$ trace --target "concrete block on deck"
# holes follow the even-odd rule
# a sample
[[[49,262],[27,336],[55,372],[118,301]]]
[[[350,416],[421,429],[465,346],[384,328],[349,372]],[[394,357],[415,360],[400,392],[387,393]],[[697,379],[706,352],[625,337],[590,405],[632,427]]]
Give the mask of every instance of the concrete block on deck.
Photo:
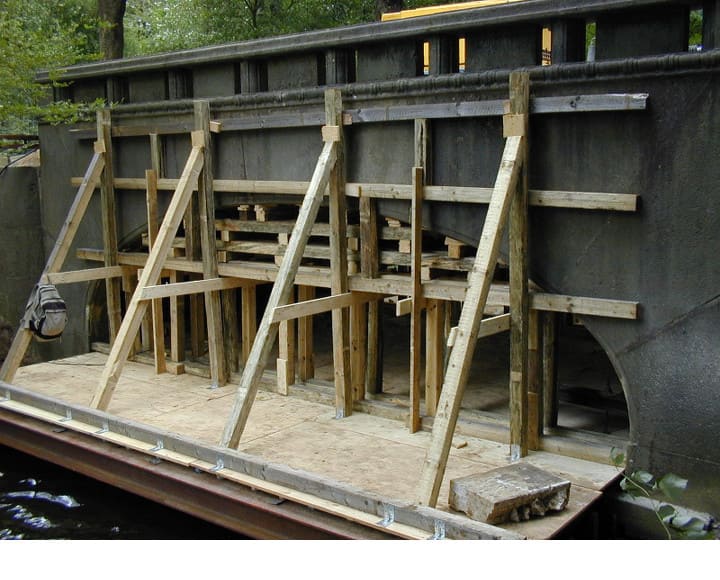
[[[467,514],[470,518],[488,523],[495,524],[507,521],[521,521],[528,520],[532,517],[541,517],[550,512],[562,511],[567,506],[570,490],[570,482],[529,464],[517,463],[486,472],[451,480],[450,485],[449,505],[453,509]]]

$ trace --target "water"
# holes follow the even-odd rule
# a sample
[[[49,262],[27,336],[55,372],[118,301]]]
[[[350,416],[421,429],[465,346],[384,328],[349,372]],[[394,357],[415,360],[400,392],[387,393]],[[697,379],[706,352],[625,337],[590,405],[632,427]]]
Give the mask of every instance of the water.
[[[127,540],[153,539],[158,540],[185,539],[242,539],[239,535],[102,483],[18,452],[0,445],[0,539],[33,540],[108,540],[112,539]]]

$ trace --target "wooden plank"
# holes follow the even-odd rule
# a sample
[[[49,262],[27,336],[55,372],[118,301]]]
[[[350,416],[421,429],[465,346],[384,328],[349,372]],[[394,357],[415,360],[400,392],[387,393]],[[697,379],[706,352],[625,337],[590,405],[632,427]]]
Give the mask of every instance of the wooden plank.
[[[221,297],[223,324],[224,325],[223,334],[225,363],[228,376],[239,370],[240,348],[239,321],[238,316],[237,289],[229,289],[221,290]]]
[[[638,194],[529,189],[529,205],[541,207],[630,212],[637,211],[639,199]],[[301,195],[307,188],[309,182],[295,181],[219,180],[214,180],[215,192],[249,193],[283,195]],[[457,186],[427,185],[424,200],[441,202],[488,204],[492,193],[492,188]],[[411,200],[412,187],[405,184],[357,183],[346,183],[346,196],[358,198]],[[121,190],[140,190],[144,188],[144,180],[140,178],[115,178],[115,188]],[[159,190],[174,190],[177,184],[177,179],[159,179],[158,184]],[[83,178],[76,177],[71,179],[74,186],[79,186]],[[267,228],[274,227],[268,223]]]
[[[425,407],[427,416],[435,416],[442,385],[444,365],[445,337],[444,331],[445,311],[445,302],[437,299],[426,300],[426,338],[425,395]]]
[[[337,160],[333,166],[329,182],[329,221],[331,229],[330,241],[331,265],[331,292],[336,295],[348,292],[347,241],[347,205],[345,193],[344,154],[344,137],[341,130],[337,141]],[[347,308],[332,310],[333,346],[333,365],[336,394],[336,417],[341,418],[352,414],[353,404],[350,360],[349,313]],[[326,125],[335,125],[342,129],[342,95],[338,89],[328,89],[325,93]]]
[[[216,249],[215,210],[215,202],[213,184],[213,148],[210,129],[210,117],[209,102],[204,100],[194,102],[195,129],[202,132],[204,162],[198,185],[199,210],[204,279],[213,279],[218,277],[218,265]],[[221,301],[219,291],[205,291],[204,297],[207,321],[208,345],[208,355],[211,373],[211,382],[213,387],[225,385],[227,378],[227,371],[225,363]]]
[[[302,301],[291,304],[276,307],[273,312],[271,322],[275,323],[314,315],[342,308],[346,308],[363,304],[377,297],[373,294],[353,292],[347,292],[343,294],[331,295],[326,297],[310,300]]]
[[[235,399],[221,439],[221,445],[228,447],[237,447],[246,424],[271,349],[277,334],[277,324],[270,323],[275,307],[287,304],[301,257],[303,248],[306,243],[321,203],[323,195],[330,179],[330,174],[337,158],[336,153],[337,143],[325,143],[315,169],[311,183],[300,210],[296,226],[291,236],[289,245],[278,270],[276,281],[268,299],[267,306],[243,372]]]
[[[155,369],[158,374],[166,372],[166,362],[164,330],[163,303],[161,299],[152,300],[152,322],[153,342]],[[148,247],[151,249],[156,240],[158,227],[157,173],[152,169],[146,171],[147,188],[146,193],[148,228]]]
[[[118,257],[117,224],[113,166],[113,152],[111,130],[111,117],[109,109],[97,110],[97,139],[104,147],[105,166],[101,180],[101,210],[103,234],[104,262],[105,267],[116,266]],[[115,278],[110,278],[105,281],[110,342],[114,341],[120,326],[122,318],[120,281]]]
[[[47,274],[47,279],[50,284],[58,285],[82,282],[91,281],[115,277],[123,277],[124,270],[122,266],[117,265],[115,266],[94,268],[64,272],[50,273]]]
[[[180,296],[200,293],[213,292],[217,292],[223,290],[232,289],[248,285],[247,281],[235,278],[219,278],[213,278],[168,284],[153,285],[145,287],[142,291],[140,296],[140,300],[151,300],[160,299],[173,296]]]
[[[314,351],[313,320],[311,316],[306,316],[298,319],[298,376],[300,381],[304,382],[314,377]],[[298,302],[312,301],[315,297],[315,288],[311,286],[306,286],[302,285],[298,287]]]
[[[203,162],[202,147],[193,146],[180,179],[179,185],[171,200],[162,223],[159,229],[156,244],[150,252],[136,291],[128,307],[120,329],[105,366],[99,383],[91,402],[92,406],[103,410],[107,410],[134,338],[137,333],[143,316],[147,308],[147,302],[140,300],[142,289],[157,282],[166,256],[186,208],[192,192],[196,187]]]
[[[170,327],[170,360],[176,363],[181,362],[185,360],[185,327],[184,300],[180,297],[172,295],[169,299]],[[169,284],[176,284],[181,278],[177,271],[172,271],[169,280]]]
[[[257,290],[255,285],[250,285],[241,289],[241,330],[242,358],[243,364],[247,364],[250,355],[251,349],[254,343],[257,331]]]
[[[398,299],[396,303],[396,316],[399,317],[411,314],[413,307],[413,299],[411,296],[410,298]],[[412,291],[412,285],[411,288]]]
[[[424,173],[422,167],[414,167],[412,177],[414,194],[411,204],[411,257],[412,305],[410,327],[410,394],[409,429],[412,434],[419,431],[421,427],[420,402],[421,394],[420,384],[421,380],[421,349],[423,296],[421,278],[422,240],[422,213]]]
[[[479,243],[475,267],[468,277],[468,287],[459,322],[459,332],[450,356],[431,436],[418,485],[417,501],[421,504],[435,506],[444,474],[451,443],[470,366],[484,307],[489,293],[502,235],[512,195],[516,187],[522,161],[522,137],[510,137],[506,142],[493,194]]]
[[[637,302],[562,295],[546,293],[530,293],[530,307],[542,311],[563,312],[633,320],[638,318],[638,309],[639,305]]]
[[[104,157],[102,153],[95,152],[90,162],[53,247],[40,277],[40,282],[45,284],[48,280],[48,275],[56,273],[61,270],[94,191],[98,183],[104,167]],[[33,334],[29,329],[25,328],[27,322],[25,314],[19,325],[1,368],[0,369],[0,381],[12,382],[31,342]]]
[[[510,330],[511,322],[511,314],[507,313],[482,320],[478,334],[478,339],[496,334]]]
[[[510,383],[509,387],[510,401],[510,454],[513,461],[526,456],[528,452],[527,424],[528,418],[528,328],[529,306],[528,283],[528,142],[527,137],[523,139],[520,155],[523,160],[523,165],[511,206],[509,220],[509,263],[511,323],[510,334]],[[510,114],[524,116],[525,120],[524,136],[528,136],[529,77],[527,73],[512,72],[510,76]]]

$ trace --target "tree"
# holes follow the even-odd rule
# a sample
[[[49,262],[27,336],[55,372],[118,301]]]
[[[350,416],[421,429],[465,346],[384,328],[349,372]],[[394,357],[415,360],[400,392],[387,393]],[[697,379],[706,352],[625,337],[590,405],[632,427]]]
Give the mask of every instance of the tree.
[[[389,12],[396,12],[401,11],[404,7],[404,0],[376,0],[376,9],[378,20],[382,14]]]
[[[126,9],[126,0],[98,0],[98,14],[99,36],[100,49],[104,59],[115,59],[122,58],[124,54],[124,17]]]
[[[78,114],[78,107],[62,102],[43,105],[48,98],[49,87],[35,82],[35,76],[39,70],[49,70],[52,78],[56,78],[60,67],[92,59],[97,48],[94,32],[95,28],[93,0],[65,0],[61,2],[50,0],[0,0],[0,60],[3,64],[0,68],[0,133],[31,133],[35,131],[38,116],[52,122],[74,117]]]

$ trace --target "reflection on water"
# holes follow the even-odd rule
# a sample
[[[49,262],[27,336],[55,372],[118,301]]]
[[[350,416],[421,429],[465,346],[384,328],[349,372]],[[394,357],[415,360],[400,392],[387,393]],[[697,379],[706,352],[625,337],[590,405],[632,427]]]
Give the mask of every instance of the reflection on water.
[[[20,453],[0,445],[0,539],[214,539],[241,539],[238,535],[104,484]]]

